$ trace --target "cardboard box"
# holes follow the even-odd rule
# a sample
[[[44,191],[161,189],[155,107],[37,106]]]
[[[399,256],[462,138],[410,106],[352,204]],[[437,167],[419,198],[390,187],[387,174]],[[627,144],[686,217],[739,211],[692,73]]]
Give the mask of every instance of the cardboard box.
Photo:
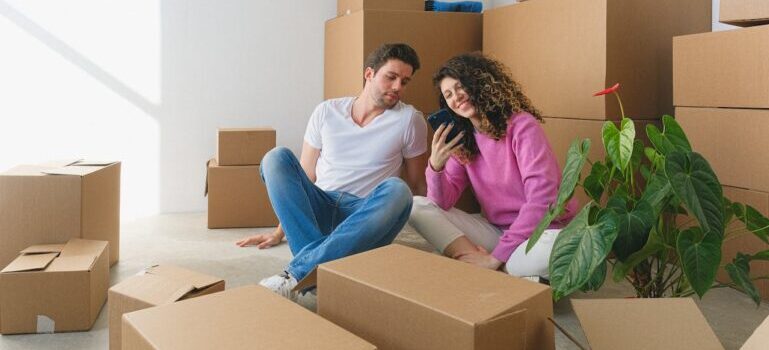
[[[425,2],[421,0],[337,0],[337,16],[341,16],[362,10],[396,10],[419,11],[424,11],[425,6]]]
[[[218,164],[222,166],[239,165],[259,165],[264,155],[276,146],[276,133],[274,129],[270,128],[219,128],[217,135],[217,150],[216,159]]]
[[[572,299],[571,303],[592,350],[613,350],[617,349],[630,350],[653,349],[698,350],[724,349],[694,302],[691,298],[640,298],[636,299]],[[572,339],[576,339],[559,327],[565,333]]]
[[[383,349],[477,349],[554,349],[553,327],[546,319],[552,316],[553,310],[550,288],[544,285],[512,277],[503,273],[480,268],[441,256],[394,244],[385,247],[323,264],[307,278],[303,280],[298,288],[313,284],[316,278],[318,289],[317,310],[318,314]]]
[[[71,238],[79,238],[110,241],[110,266],[118,262],[119,250],[120,206],[120,162],[63,161],[39,165],[23,165],[15,167],[0,174],[0,266],[5,266],[15,258],[19,251],[31,245],[51,243],[65,243]]]
[[[674,93],[674,102],[676,106],[701,107],[769,108],[769,25],[742,29],[676,37],[673,41]]]
[[[720,0],[720,11],[719,9],[720,22],[738,26],[752,26],[769,24],[769,1],[763,0]]]
[[[641,119],[656,119],[673,112],[672,87],[671,37],[679,35],[711,31],[711,0],[627,0],[623,1],[601,0],[536,0],[492,9],[483,14],[483,51],[499,59],[509,67],[514,79],[521,84],[524,92],[545,116],[562,118],[607,120],[620,118],[620,111],[614,96],[592,97],[593,93],[620,82],[622,86],[620,92],[627,117]]]
[[[207,167],[206,193],[208,197],[208,228],[268,227],[277,226],[278,222],[270,203],[266,188],[262,181],[259,170],[259,166],[219,166],[214,158],[208,162]]]
[[[725,241],[722,247],[722,266],[731,262],[738,252],[749,254],[753,254],[768,249],[767,245],[752,233],[744,231],[746,226],[738,221],[726,228],[726,232],[742,232],[739,236]],[[769,193],[724,186],[723,188],[724,196],[732,201],[739,202],[753,207],[765,216],[769,216]],[[751,276],[755,277],[762,276],[769,276],[769,261],[754,261],[750,263]],[[764,279],[754,281],[755,284],[760,294],[764,300],[769,300],[769,280]],[[717,279],[722,282],[731,282],[730,278],[724,269],[719,269]]]
[[[171,265],[156,265],[143,270],[140,274],[130,277],[109,289],[108,298],[109,324],[109,350],[121,350],[121,338],[122,318],[123,314],[156,306],[168,304],[178,301],[223,291],[225,287],[225,281],[219,278],[207,275]]]
[[[552,149],[558,160],[559,166],[562,172],[565,163],[568,149],[575,140],[588,138],[592,141],[588,156],[591,161],[602,161],[605,157],[605,155],[602,138],[602,128],[605,121],[576,119],[550,118],[544,118],[545,122],[542,127],[547,137]],[[636,135],[648,144],[646,133],[646,126],[650,124],[656,125],[660,128],[660,120],[634,120]],[[576,188],[574,196],[579,204],[580,208],[587,204],[590,200],[582,188]],[[590,172],[590,167],[587,163],[583,169],[581,178],[584,179]]]
[[[769,342],[769,317],[767,317],[747,340],[740,349],[742,350],[764,350]]]
[[[328,321],[262,287],[250,285],[205,296],[125,314],[123,318],[123,334],[122,345],[124,349],[140,350],[151,349],[160,350],[183,349],[187,350],[206,349],[297,349],[339,350],[352,349],[375,349],[377,348]]]
[[[32,246],[22,251],[20,255],[0,272],[0,333],[5,334],[34,333],[46,333],[90,330],[106,300],[109,283],[109,253],[107,241],[72,239],[65,244]]]
[[[717,175],[722,185],[769,192],[769,155],[766,151],[769,147],[769,139],[766,134],[769,129],[769,110],[732,109],[720,108],[692,108],[676,107],[676,119],[685,131],[694,150],[705,157]]]

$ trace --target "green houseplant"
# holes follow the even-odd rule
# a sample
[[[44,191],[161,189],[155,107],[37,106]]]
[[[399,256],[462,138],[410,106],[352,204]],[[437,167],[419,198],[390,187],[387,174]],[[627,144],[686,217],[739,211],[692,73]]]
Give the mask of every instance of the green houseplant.
[[[612,93],[617,97],[622,115],[619,127],[607,120],[602,129],[602,141],[607,156],[601,161],[592,162],[586,158],[592,142],[588,139],[574,141],[568,151],[557,199],[532,235],[526,251],[536,243],[545,228],[560,214],[578,186],[582,188],[591,200],[560,233],[554,244],[549,267],[553,296],[557,300],[576,291],[598,290],[606,279],[609,264],[615,281],[627,280],[634,288],[638,297],[682,297],[696,294],[701,297],[713,287],[731,286],[743,289],[758,305],[760,296],[749,273],[751,260],[769,260],[769,249],[753,254],[738,253],[732,262],[724,266],[731,279],[731,283],[717,283],[714,279],[722,261],[721,250],[724,241],[742,234],[753,234],[769,245],[769,220],[752,207],[724,199],[720,182],[704,157],[693,151],[683,130],[671,116],[662,116],[663,131],[650,124],[645,129],[652,147],[647,147],[637,138],[633,121],[625,117],[617,85],[598,93],[594,96]],[[726,230],[735,219],[746,224],[735,230]],[[584,179],[579,178],[586,163],[592,167]]]

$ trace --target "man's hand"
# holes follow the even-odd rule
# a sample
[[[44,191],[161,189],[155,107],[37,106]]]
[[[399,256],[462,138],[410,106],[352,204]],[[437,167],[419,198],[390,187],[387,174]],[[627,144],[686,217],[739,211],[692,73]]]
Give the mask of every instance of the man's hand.
[[[481,246],[477,246],[477,251],[473,252],[469,252],[456,257],[458,260],[488,269],[497,270],[504,264],[493,256]]]
[[[267,234],[259,234],[244,238],[236,242],[236,245],[243,247],[252,246],[256,246],[260,249],[265,249],[279,244],[282,240],[283,236],[282,232],[278,232],[278,230],[275,232]]]

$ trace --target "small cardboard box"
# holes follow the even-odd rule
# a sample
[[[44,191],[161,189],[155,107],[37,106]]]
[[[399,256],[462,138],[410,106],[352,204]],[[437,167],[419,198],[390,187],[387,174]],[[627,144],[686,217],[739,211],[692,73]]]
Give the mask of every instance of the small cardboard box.
[[[769,108],[769,25],[741,29],[675,37],[673,41],[673,50],[674,102],[676,106],[701,107]]]
[[[548,117],[591,119],[620,119],[620,111],[614,95],[592,97],[593,93],[611,86],[618,82],[622,84],[620,92],[627,116],[636,119],[656,119],[673,112],[672,85],[671,38],[677,35],[710,32],[712,24],[712,0],[579,0],[537,0],[491,9],[483,14],[483,51],[500,60],[510,68],[513,78],[518,82],[535,107]]]
[[[723,347],[694,302],[691,298],[664,298],[646,299],[571,299],[572,305],[592,350],[613,350],[617,349],[628,350],[663,349],[690,350],[723,350]],[[575,339],[567,333],[568,338]]]
[[[396,10],[419,11],[424,11],[425,3],[423,0],[337,0],[337,16],[341,16],[362,10]]]
[[[766,134],[769,129],[769,110],[734,109],[722,108],[692,108],[676,107],[676,119],[684,130],[694,150],[705,157],[723,185],[748,189],[765,192],[769,192],[769,155],[766,151],[769,147],[769,139]],[[769,75],[766,80],[769,82]]]
[[[719,9],[720,22],[743,27],[769,24],[769,1],[765,0],[720,0],[720,11]]]
[[[207,167],[206,193],[208,197],[208,228],[270,227],[277,226],[278,222],[270,203],[266,188],[260,176],[259,166],[219,166],[213,158],[208,162]]]
[[[107,298],[107,291],[109,284],[109,253],[107,241],[72,239],[65,244],[32,246],[22,251],[18,257],[0,272],[0,333],[5,334],[34,333],[47,333],[90,330]]]
[[[110,252],[109,257],[111,266],[118,261],[119,249],[120,207],[120,178],[121,164],[117,162],[62,161],[39,165],[20,165],[0,174],[0,266],[5,266],[17,256],[19,251],[31,245],[53,243],[65,243],[71,238],[79,238],[109,241]]]
[[[332,323],[262,287],[251,285],[209,295],[134,312],[123,315],[123,334],[122,345],[124,349],[139,350],[161,350],[182,349],[186,350],[221,349],[233,350],[244,349],[296,349],[341,350],[352,349],[369,350],[375,347]]]
[[[217,149],[216,158],[217,162],[220,166],[243,165],[259,165],[264,155],[276,146],[276,133],[274,129],[270,128],[219,128],[217,135]]]
[[[127,279],[109,289],[108,298],[109,324],[109,350],[121,350],[121,322],[123,314],[156,306],[168,304],[178,301],[223,291],[225,287],[225,281],[219,278],[207,275],[171,265],[155,265],[144,270],[139,274]]]
[[[477,349],[554,349],[553,327],[547,320],[553,313],[551,294],[549,287],[433,254],[394,244],[385,247],[323,264],[299,284],[300,289],[317,282],[318,292],[318,314],[383,349],[420,349],[424,350]]]

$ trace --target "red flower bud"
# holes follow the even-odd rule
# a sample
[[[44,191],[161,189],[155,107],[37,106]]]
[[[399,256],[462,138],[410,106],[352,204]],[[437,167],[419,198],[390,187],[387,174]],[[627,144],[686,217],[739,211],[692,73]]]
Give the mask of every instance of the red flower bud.
[[[615,85],[611,87],[604,90],[598,92],[593,95],[594,96],[598,96],[605,95],[607,94],[616,92],[619,89],[620,85],[621,84],[617,83]]]

